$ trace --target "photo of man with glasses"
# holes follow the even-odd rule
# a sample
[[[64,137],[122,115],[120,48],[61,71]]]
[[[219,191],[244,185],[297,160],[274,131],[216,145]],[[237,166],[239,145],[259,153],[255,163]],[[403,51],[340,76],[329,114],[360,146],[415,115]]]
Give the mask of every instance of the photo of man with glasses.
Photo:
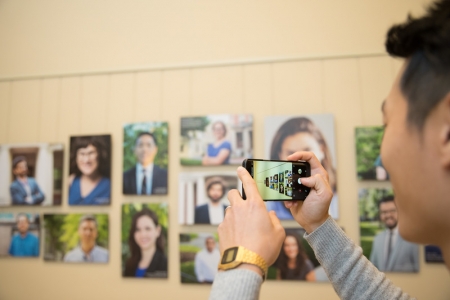
[[[158,152],[158,146],[154,134],[147,132],[140,132],[135,140],[134,149],[134,154],[137,162],[134,166],[123,173],[123,194],[142,195],[167,194],[167,170],[157,166],[154,162],[156,156]]]
[[[380,271],[389,272],[419,272],[419,249],[418,245],[406,241],[399,235],[398,228],[398,217],[396,205],[394,200],[394,196],[385,196],[379,203],[379,211],[380,221],[385,225],[386,229],[376,235],[373,242],[370,260]]]

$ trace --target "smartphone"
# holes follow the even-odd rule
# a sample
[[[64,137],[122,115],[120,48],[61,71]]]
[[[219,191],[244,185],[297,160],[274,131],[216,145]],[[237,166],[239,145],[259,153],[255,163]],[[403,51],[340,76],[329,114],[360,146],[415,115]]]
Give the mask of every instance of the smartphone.
[[[301,178],[311,176],[310,163],[303,161],[291,161],[273,160],[251,159],[245,159],[242,164],[255,180],[259,193],[264,201],[272,201],[305,200],[311,189],[301,184]],[[244,188],[242,186],[242,196],[245,201],[246,198]]]

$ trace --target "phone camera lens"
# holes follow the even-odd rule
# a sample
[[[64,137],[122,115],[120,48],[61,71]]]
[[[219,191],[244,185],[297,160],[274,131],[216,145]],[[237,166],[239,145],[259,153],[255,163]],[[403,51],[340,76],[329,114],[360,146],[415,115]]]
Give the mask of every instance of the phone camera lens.
[[[298,170],[299,175],[300,174],[302,174],[302,169],[300,167]]]
[[[298,183],[301,184],[303,184],[301,182],[301,178],[298,178]]]

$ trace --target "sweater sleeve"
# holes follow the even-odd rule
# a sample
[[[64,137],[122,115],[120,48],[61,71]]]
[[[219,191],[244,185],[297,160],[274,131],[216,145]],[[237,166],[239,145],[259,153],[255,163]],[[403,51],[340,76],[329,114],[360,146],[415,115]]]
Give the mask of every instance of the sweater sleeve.
[[[241,269],[235,269],[231,270],[219,272],[216,276],[214,281],[209,299],[212,300],[227,300],[231,299],[250,300],[254,300],[258,299],[261,285],[263,281],[261,276],[251,270]]]
[[[336,292],[341,299],[413,299],[396,286],[366,258],[363,254],[361,247],[356,246],[345,234],[330,216],[327,221],[309,235],[305,233],[305,238],[313,249],[319,262],[325,270]]]

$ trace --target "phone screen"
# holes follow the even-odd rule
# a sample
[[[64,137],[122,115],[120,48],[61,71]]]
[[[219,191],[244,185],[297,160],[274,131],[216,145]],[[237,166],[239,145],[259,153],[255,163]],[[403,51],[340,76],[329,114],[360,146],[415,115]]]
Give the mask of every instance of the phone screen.
[[[310,177],[310,165],[306,162],[297,162],[279,161],[259,160],[249,159],[245,162],[246,168],[255,180],[258,190],[263,200],[304,200],[307,196],[311,189],[301,184],[301,177]]]

